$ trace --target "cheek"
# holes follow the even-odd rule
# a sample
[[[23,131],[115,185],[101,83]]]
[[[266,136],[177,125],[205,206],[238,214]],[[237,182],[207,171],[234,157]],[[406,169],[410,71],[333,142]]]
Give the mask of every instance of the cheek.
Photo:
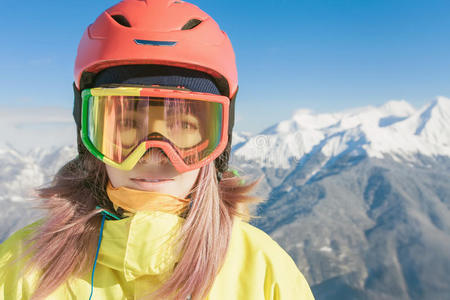
[[[200,171],[200,169],[195,169],[197,170],[193,170],[189,172],[186,172],[186,180],[190,182],[193,185],[196,181],[199,175]]]
[[[108,177],[113,187],[118,187],[124,185],[124,184],[126,181],[127,177],[124,173],[124,171],[117,169],[108,165],[106,165],[106,169]]]
[[[184,197],[186,197],[189,193],[193,187],[196,182],[198,176],[200,172],[200,169],[195,169],[197,170],[190,171],[179,175],[176,181],[177,182],[178,192],[179,196]]]

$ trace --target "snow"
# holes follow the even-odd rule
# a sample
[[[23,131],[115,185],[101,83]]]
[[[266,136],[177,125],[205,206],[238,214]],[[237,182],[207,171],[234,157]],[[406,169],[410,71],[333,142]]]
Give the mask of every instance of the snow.
[[[43,148],[36,149],[25,154],[7,146],[0,150],[0,165],[2,169],[0,176],[0,201],[9,200],[16,202],[26,201],[34,197],[34,189],[39,187],[51,181],[53,177],[62,165],[75,157],[77,153],[75,147],[67,146],[55,147],[45,149]]]
[[[234,155],[257,162],[261,167],[289,168],[304,155],[314,150],[319,150],[327,157],[331,158],[346,153],[360,154],[364,152],[371,157],[383,158],[387,153],[395,159],[414,160],[414,156],[418,153],[429,156],[450,156],[450,99],[442,95],[417,110],[405,100],[392,100],[378,107],[369,106],[333,113],[324,113],[318,114],[306,109],[300,109],[295,111],[291,119],[282,121],[253,136],[249,137],[246,143],[234,151]]]
[[[240,133],[234,132],[232,134],[232,146],[242,143],[246,142],[251,135],[253,135],[249,132],[245,132],[246,131],[242,132],[238,132]]]
[[[0,200],[10,200],[16,202],[22,202],[33,198],[34,189],[49,182],[60,167],[65,163],[76,156],[76,132],[71,110],[58,108],[48,108],[2,108],[0,112],[0,125],[3,130],[0,133],[0,165],[2,170],[0,174]]]
[[[416,110],[413,106],[406,101],[404,100],[391,100],[380,106],[380,110],[384,111],[387,115],[393,115],[401,117],[406,116],[406,117],[412,115]]]
[[[331,248],[327,246],[324,246],[320,248],[319,251],[324,252],[331,253],[332,251],[332,249]]]

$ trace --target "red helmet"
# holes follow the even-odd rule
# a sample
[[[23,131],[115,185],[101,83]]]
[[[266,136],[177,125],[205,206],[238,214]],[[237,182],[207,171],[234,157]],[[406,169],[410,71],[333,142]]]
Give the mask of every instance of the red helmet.
[[[228,127],[228,144],[222,154],[215,160],[219,175],[227,169],[231,146],[232,128],[234,124],[234,101],[238,88],[238,82],[234,51],[227,35],[210,16],[192,4],[177,0],[124,0],[103,12],[87,29],[84,33],[78,48],[74,71],[74,89],[75,95],[74,116],[78,129],[78,148],[80,153],[84,151],[80,136],[81,99],[80,94],[81,90],[92,87],[95,77],[100,71],[114,66],[137,65],[156,65],[196,70],[211,75],[221,94],[231,98]]]
[[[226,34],[210,16],[192,4],[176,0],[124,0],[101,14],[86,30],[79,45],[74,71],[75,84],[78,89],[83,89],[83,83],[98,72],[109,67],[121,65],[148,64],[174,66],[197,70],[210,74],[214,79],[222,94],[231,98],[236,94],[238,83],[234,52],[230,40]]]

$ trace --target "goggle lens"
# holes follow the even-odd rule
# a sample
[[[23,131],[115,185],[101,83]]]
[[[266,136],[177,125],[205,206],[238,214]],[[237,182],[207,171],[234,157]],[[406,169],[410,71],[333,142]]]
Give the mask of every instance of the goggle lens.
[[[224,103],[211,101],[170,97],[135,96],[125,95],[91,95],[82,101],[88,101],[83,105],[87,111],[85,115],[87,120],[85,121],[87,138],[94,148],[106,158],[118,164],[123,162],[143,143],[150,141],[156,141],[168,143],[187,166],[197,164],[207,157],[217,149],[224,136]]]

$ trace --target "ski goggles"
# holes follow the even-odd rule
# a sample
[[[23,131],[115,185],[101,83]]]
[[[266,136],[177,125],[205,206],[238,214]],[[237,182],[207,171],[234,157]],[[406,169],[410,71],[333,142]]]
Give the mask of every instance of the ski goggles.
[[[161,149],[179,172],[184,172],[201,167],[215,159],[224,151],[228,140],[229,98],[224,96],[195,92],[184,89],[172,89],[161,87],[122,87],[93,88],[82,90],[82,96],[81,138],[87,149],[96,157],[105,163],[122,170],[131,170],[146,152],[153,147]]]

